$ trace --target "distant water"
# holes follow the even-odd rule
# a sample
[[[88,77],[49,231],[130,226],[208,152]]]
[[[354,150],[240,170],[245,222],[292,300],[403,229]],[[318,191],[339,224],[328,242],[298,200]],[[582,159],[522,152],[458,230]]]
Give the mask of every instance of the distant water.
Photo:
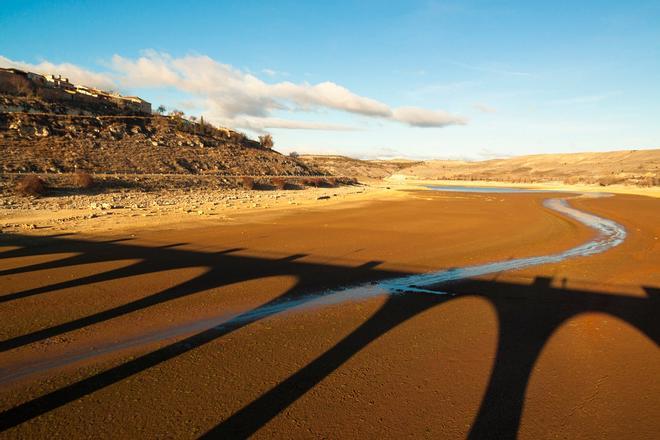
[[[436,191],[455,192],[487,193],[527,193],[552,192],[547,190],[527,189],[523,188],[505,187],[486,187],[472,186],[450,185],[427,185],[428,188]]]

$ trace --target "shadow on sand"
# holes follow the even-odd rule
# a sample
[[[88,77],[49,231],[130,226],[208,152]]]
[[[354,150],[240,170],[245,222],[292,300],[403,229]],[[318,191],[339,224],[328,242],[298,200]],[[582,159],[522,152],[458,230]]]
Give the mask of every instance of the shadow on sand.
[[[660,336],[660,324],[658,320],[660,288],[644,287],[647,297],[635,297],[599,292],[552,287],[550,278],[536,278],[532,285],[470,279],[442,286],[443,295],[416,293],[390,295],[383,306],[355,330],[317,358],[207,432],[207,438],[244,438],[254,433],[370,343],[400,324],[431,308],[465,295],[487,298],[497,312],[499,325],[499,341],[495,361],[486,391],[470,431],[470,438],[516,438],[530,374],[540,352],[555,330],[567,320],[581,313],[596,312],[610,314],[632,325],[658,344]],[[319,297],[310,294],[332,288],[404,276],[408,273],[378,269],[380,261],[372,261],[355,267],[299,261],[305,254],[295,254],[285,258],[273,259],[235,255],[237,248],[211,253],[181,249],[178,244],[159,247],[138,246],[125,240],[95,242],[58,236],[34,238],[15,236],[14,240],[19,247],[0,253],[0,259],[25,257],[65,252],[77,254],[63,259],[0,271],[0,276],[23,274],[38,270],[69,267],[74,265],[128,259],[138,259],[134,265],[42,287],[0,296],[0,304],[54,291],[141,274],[191,267],[206,267],[207,271],[193,279],[138,300],[78,319],[0,342],[0,350],[6,351],[117,317],[164,302],[225,285],[277,275],[294,275],[299,281],[294,287],[274,300],[236,317],[222,326],[211,328],[19,405],[0,414],[0,429],[4,431],[210,342],[252,323],[287,309],[287,302],[297,305]]]

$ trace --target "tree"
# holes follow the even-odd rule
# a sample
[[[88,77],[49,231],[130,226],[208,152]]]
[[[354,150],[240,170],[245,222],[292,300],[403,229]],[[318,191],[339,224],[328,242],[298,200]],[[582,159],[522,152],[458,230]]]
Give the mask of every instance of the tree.
[[[196,116],[190,116],[190,121],[195,122],[196,122],[197,118]]]
[[[271,148],[274,146],[274,142],[271,135],[269,134],[264,134],[266,135],[259,136],[259,140],[262,147],[267,148]]]
[[[170,116],[173,116],[178,118],[182,118],[184,114],[184,112],[177,109],[173,109],[170,113]]]
[[[165,113],[166,109],[164,105],[161,104],[156,110],[157,113],[161,115]]]
[[[299,157],[299,153],[295,152],[297,151],[293,151],[289,153],[289,157],[290,157],[294,159],[300,158]]]

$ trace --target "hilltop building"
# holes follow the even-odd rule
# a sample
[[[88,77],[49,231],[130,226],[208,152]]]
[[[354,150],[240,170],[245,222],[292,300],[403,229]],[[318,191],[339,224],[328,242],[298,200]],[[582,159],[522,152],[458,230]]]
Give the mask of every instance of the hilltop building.
[[[68,78],[57,75],[50,75],[46,76],[32,72],[28,72],[13,68],[0,68],[0,94],[5,94],[23,96],[37,96],[48,100],[62,102],[68,104],[83,104],[87,106],[96,104],[105,106],[110,105],[116,107],[119,113],[151,114],[151,103],[135,96],[122,96],[116,93],[106,92],[90,87],[71,83]]]

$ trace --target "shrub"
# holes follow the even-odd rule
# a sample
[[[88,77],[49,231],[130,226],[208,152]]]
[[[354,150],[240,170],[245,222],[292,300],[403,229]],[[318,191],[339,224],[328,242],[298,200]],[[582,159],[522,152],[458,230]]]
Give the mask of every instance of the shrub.
[[[28,175],[19,180],[15,188],[17,193],[24,196],[39,196],[45,193],[46,187],[45,183],[42,179],[35,175]]]
[[[259,141],[262,147],[267,148],[271,148],[274,146],[274,142],[271,135],[270,134],[266,134],[262,136],[259,136]]]
[[[74,185],[79,188],[86,189],[92,188],[96,184],[93,178],[89,173],[79,171],[74,174]]]
[[[271,179],[271,182],[274,187],[279,190],[283,190],[286,189],[288,183],[286,179],[282,178],[275,178]]]
[[[250,190],[254,189],[255,185],[254,179],[251,177],[246,177],[243,177],[241,181],[244,189]]]

